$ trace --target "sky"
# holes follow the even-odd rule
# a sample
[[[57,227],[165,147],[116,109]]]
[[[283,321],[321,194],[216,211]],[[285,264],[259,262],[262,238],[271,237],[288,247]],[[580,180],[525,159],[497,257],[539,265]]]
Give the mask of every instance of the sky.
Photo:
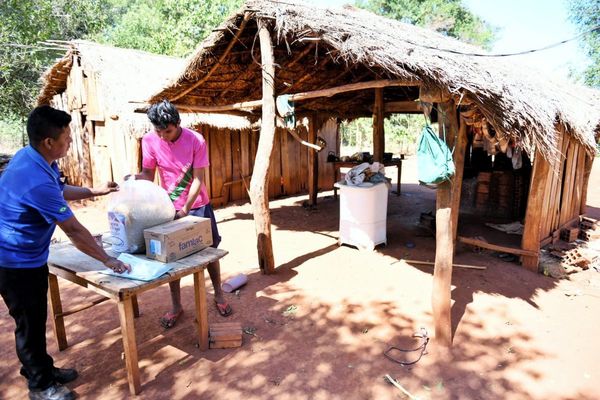
[[[492,53],[511,53],[544,47],[577,36],[575,26],[568,20],[567,5],[567,0],[462,0],[464,4],[473,12],[492,25],[497,29],[497,39],[491,50]],[[578,41],[573,41],[554,48],[527,55],[509,57],[505,59],[528,65],[544,73],[565,79],[569,79],[569,70],[574,69],[579,71],[583,70],[588,61],[585,54],[579,47]],[[310,3],[330,7],[338,7],[352,1],[344,0],[305,0]]]

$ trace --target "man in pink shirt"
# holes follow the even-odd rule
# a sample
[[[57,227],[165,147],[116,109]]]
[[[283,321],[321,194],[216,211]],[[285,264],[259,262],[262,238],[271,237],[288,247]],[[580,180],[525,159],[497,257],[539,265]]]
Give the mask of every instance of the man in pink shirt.
[[[190,215],[194,215],[211,219],[213,242],[212,247],[217,248],[221,239],[219,235],[214,214],[206,188],[202,181],[203,169],[209,166],[208,150],[205,140],[201,134],[180,126],[180,117],[176,108],[167,99],[161,102],[154,104],[147,111],[148,118],[154,127],[154,131],[148,132],[142,139],[142,172],[136,175],[136,179],[154,180],[156,168],[158,170],[161,186],[167,191],[177,211],[175,219]],[[215,301],[217,309],[222,316],[229,316],[232,312],[231,306],[225,301],[221,288],[220,269],[219,260],[209,264],[207,268],[212,282],[215,294]],[[172,328],[183,313],[180,292],[180,280],[170,282],[172,309],[163,316],[160,320],[161,325],[166,328]]]

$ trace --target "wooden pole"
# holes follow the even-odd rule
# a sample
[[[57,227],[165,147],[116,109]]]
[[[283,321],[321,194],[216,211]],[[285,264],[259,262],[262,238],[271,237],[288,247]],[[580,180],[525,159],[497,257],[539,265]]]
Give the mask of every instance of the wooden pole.
[[[317,98],[330,97],[338,94],[377,88],[404,86],[418,86],[420,82],[413,80],[376,80],[374,81],[362,82],[344,85],[332,88],[318,90],[307,92],[303,92],[290,95],[289,100],[295,102]],[[263,100],[254,100],[219,106],[211,106],[195,105],[183,103],[173,103],[179,108],[183,108],[189,112],[225,112],[238,110],[251,112],[253,109],[261,107]],[[142,108],[135,111],[146,112]]]
[[[529,191],[522,241],[521,249],[535,252],[535,256],[522,256],[522,266],[536,273],[538,269],[540,243],[541,239],[540,226],[543,219],[547,217],[543,213],[542,209],[545,189],[550,171],[550,164],[543,157],[539,150],[535,152],[534,163]]]
[[[250,196],[256,228],[258,257],[259,266],[263,273],[270,274],[275,272],[275,267],[272,244],[271,231],[271,223],[268,194],[268,173],[275,135],[275,124],[276,116],[275,109],[274,80],[275,76],[274,59],[270,33],[265,20],[259,19],[258,23],[261,54],[262,74],[262,115],[261,130],[250,187]]]
[[[317,204],[318,184],[318,153],[313,149],[309,149],[308,165],[309,173],[308,179],[309,185],[309,202],[311,206],[315,206]],[[315,114],[311,114],[309,117],[309,122],[308,141],[311,143],[316,143],[317,132],[315,124]]]
[[[435,338],[442,346],[451,347],[452,343],[451,308],[451,286],[453,255],[453,229],[451,214],[452,204],[451,181],[446,181],[438,186],[436,196],[436,249],[434,273],[432,292],[432,306],[435,329]],[[445,126],[445,137],[456,137],[456,124],[451,121],[456,121],[456,111],[453,102],[438,103],[438,108],[440,112],[440,135]]]
[[[582,196],[581,200],[579,214],[586,214],[587,192],[589,179],[591,172],[594,157],[589,154],[585,154],[584,172],[583,179]]]
[[[384,115],[383,88],[375,88],[375,98],[373,112],[373,157],[374,161],[383,162],[383,157],[385,148],[384,127]]]
[[[458,121],[454,116],[453,120],[459,122],[458,133],[458,137],[456,141],[454,154],[455,174],[452,180],[452,198],[451,211],[453,242],[455,248],[456,244],[458,221],[460,210],[460,205],[465,155],[466,148],[468,140],[467,135],[467,124],[462,120]]]

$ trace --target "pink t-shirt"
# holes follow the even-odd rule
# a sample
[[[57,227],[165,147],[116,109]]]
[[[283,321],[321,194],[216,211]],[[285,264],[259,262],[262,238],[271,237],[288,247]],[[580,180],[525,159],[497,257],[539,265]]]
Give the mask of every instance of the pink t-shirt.
[[[155,131],[148,132],[142,139],[142,153],[143,157],[142,166],[147,169],[158,169],[161,186],[167,191],[177,210],[182,209],[187,200],[193,176],[193,168],[204,168],[209,166],[208,150],[205,140],[201,134],[186,128],[182,128],[182,132],[180,136],[175,142],[165,141],[158,136]],[[191,208],[198,208],[208,204],[210,200],[203,181],[199,195]]]

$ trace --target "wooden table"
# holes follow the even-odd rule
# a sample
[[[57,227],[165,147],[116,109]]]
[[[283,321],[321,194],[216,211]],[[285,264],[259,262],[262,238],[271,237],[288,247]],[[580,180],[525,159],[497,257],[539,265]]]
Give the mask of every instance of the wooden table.
[[[397,166],[397,188],[396,195],[400,197],[401,189],[401,183],[402,163],[402,159],[395,159],[391,161],[382,162],[385,167],[392,166]],[[340,178],[339,173],[340,168],[352,168],[363,163],[361,162],[347,162],[337,161],[333,163],[334,179],[334,183],[338,182]],[[334,198],[337,199],[337,189],[334,185]]]
[[[109,299],[117,302],[125,357],[129,389],[132,394],[138,394],[141,389],[134,321],[134,317],[139,316],[137,295],[193,273],[194,278],[195,318],[198,323],[198,338],[200,350],[204,351],[208,349],[208,316],[205,286],[204,270],[209,263],[218,260],[228,253],[224,250],[209,248],[169,264],[173,268],[159,278],[147,282],[117,277],[97,272],[105,268],[103,264],[79,251],[70,242],[51,245],[48,263],[49,269],[50,315],[59,350],[65,350],[68,346],[63,318]],[[62,278],[98,293],[103,297],[86,305],[80,306],[68,311],[63,312],[57,277]],[[142,254],[139,258],[145,258]]]

